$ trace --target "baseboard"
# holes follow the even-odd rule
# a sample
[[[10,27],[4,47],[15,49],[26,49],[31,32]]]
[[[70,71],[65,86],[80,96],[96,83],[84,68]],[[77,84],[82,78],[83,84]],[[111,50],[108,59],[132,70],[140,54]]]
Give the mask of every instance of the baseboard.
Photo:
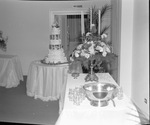
[[[25,123],[21,123],[9,122],[0,122],[0,124],[5,125],[13,125],[11,124],[16,125],[40,125],[38,124],[33,124]]]

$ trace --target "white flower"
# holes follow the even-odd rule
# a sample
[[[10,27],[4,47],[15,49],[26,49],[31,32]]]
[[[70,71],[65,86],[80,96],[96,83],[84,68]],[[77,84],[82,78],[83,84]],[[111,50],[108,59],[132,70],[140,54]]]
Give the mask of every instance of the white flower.
[[[104,49],[100,46],[98,46],[97,45],[96,50],[100,50],[98,51],[103,52]]]
[[[94,47],[95,45],[93,41],[91,41],[91,46],[89,47],[89,51],[91,55],[94,55],[95,53]]]
[[[89,42],[93,45],[95,45],[93,41],[91,41]]]
[[[87,36],[91,35],[91,33],[89,32],[87,32],[86,35]]]
[[[106,45],[106,50],[109,54],[111,52],[109,47],[107,46]]]
[[[85,50],[81,50],[81,56],[84,56],[86,54]]]
[[[77,46],[77,49],[81,49],[83,44],[81,44]]]
[[[101,37],[102,39],[107,38],[107,34],[102,34]]]
[[[87,40],[85,39],[84,43],[87,43]]]
[[[107,45],[103,42],[101,42],[100,44],[101,46],[105,46]]]
[[[91,41],[88,41],[87,44],[91,44]]]
[[[84,57],[87,58],[91,57],[90,56],[90,54],[86,53],[85,53]]]
[[[81,51],[75,51],[74,55],[75,53],[75,57],[79,57],[79,52]]]
[[[105,52],[111,53],[109,52],[111,52],[109,46],[105,44],[104,44],[103,48]]]
[[[107,53],[105,50],[102,54],[105,58],[106,57]]]
[[[75,50],[76,53],[80,53],[80,50]]]
[[[84,58],[89,58],[90,56],[89,52],[88,54],[86,50],[81,50],[81,56],[86,57]]]
[[[90,46],[89,49],[90,54],[93,55],[95,54],[95,51],[93,46]]]

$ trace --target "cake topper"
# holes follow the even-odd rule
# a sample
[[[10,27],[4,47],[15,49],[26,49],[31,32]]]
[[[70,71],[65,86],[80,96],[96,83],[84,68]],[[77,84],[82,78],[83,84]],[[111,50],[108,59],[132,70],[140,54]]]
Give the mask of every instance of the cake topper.
[[[55,28],[59,28],[58,22],[55,21],[53,25],[52,24],[52,28],[57,27]]]

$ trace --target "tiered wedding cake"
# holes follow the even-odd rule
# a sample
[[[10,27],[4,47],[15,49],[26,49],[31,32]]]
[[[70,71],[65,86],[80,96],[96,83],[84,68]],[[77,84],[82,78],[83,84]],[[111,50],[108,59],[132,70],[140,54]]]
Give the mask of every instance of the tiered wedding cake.
[[[67,62],[67,58],[66,57],[61,43],[60,34],[60,26],[59,28],[58,24],[53,24],[52,27],[52,31],[50,37],[49,49],[49,53],[48,56],[47,56],[43,59],[43,63],[50,64],[56,64],[63,63]]]

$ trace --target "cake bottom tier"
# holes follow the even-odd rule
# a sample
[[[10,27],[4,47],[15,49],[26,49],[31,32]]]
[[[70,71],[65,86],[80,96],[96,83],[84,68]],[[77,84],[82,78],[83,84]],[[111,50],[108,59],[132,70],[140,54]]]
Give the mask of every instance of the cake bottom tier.
[[[49,52],[48,56],[45,57],[45,63],[62,63],[67,62],[67,59],[63,50],[64,49],[59,49],[61,50],[49,50]]]

